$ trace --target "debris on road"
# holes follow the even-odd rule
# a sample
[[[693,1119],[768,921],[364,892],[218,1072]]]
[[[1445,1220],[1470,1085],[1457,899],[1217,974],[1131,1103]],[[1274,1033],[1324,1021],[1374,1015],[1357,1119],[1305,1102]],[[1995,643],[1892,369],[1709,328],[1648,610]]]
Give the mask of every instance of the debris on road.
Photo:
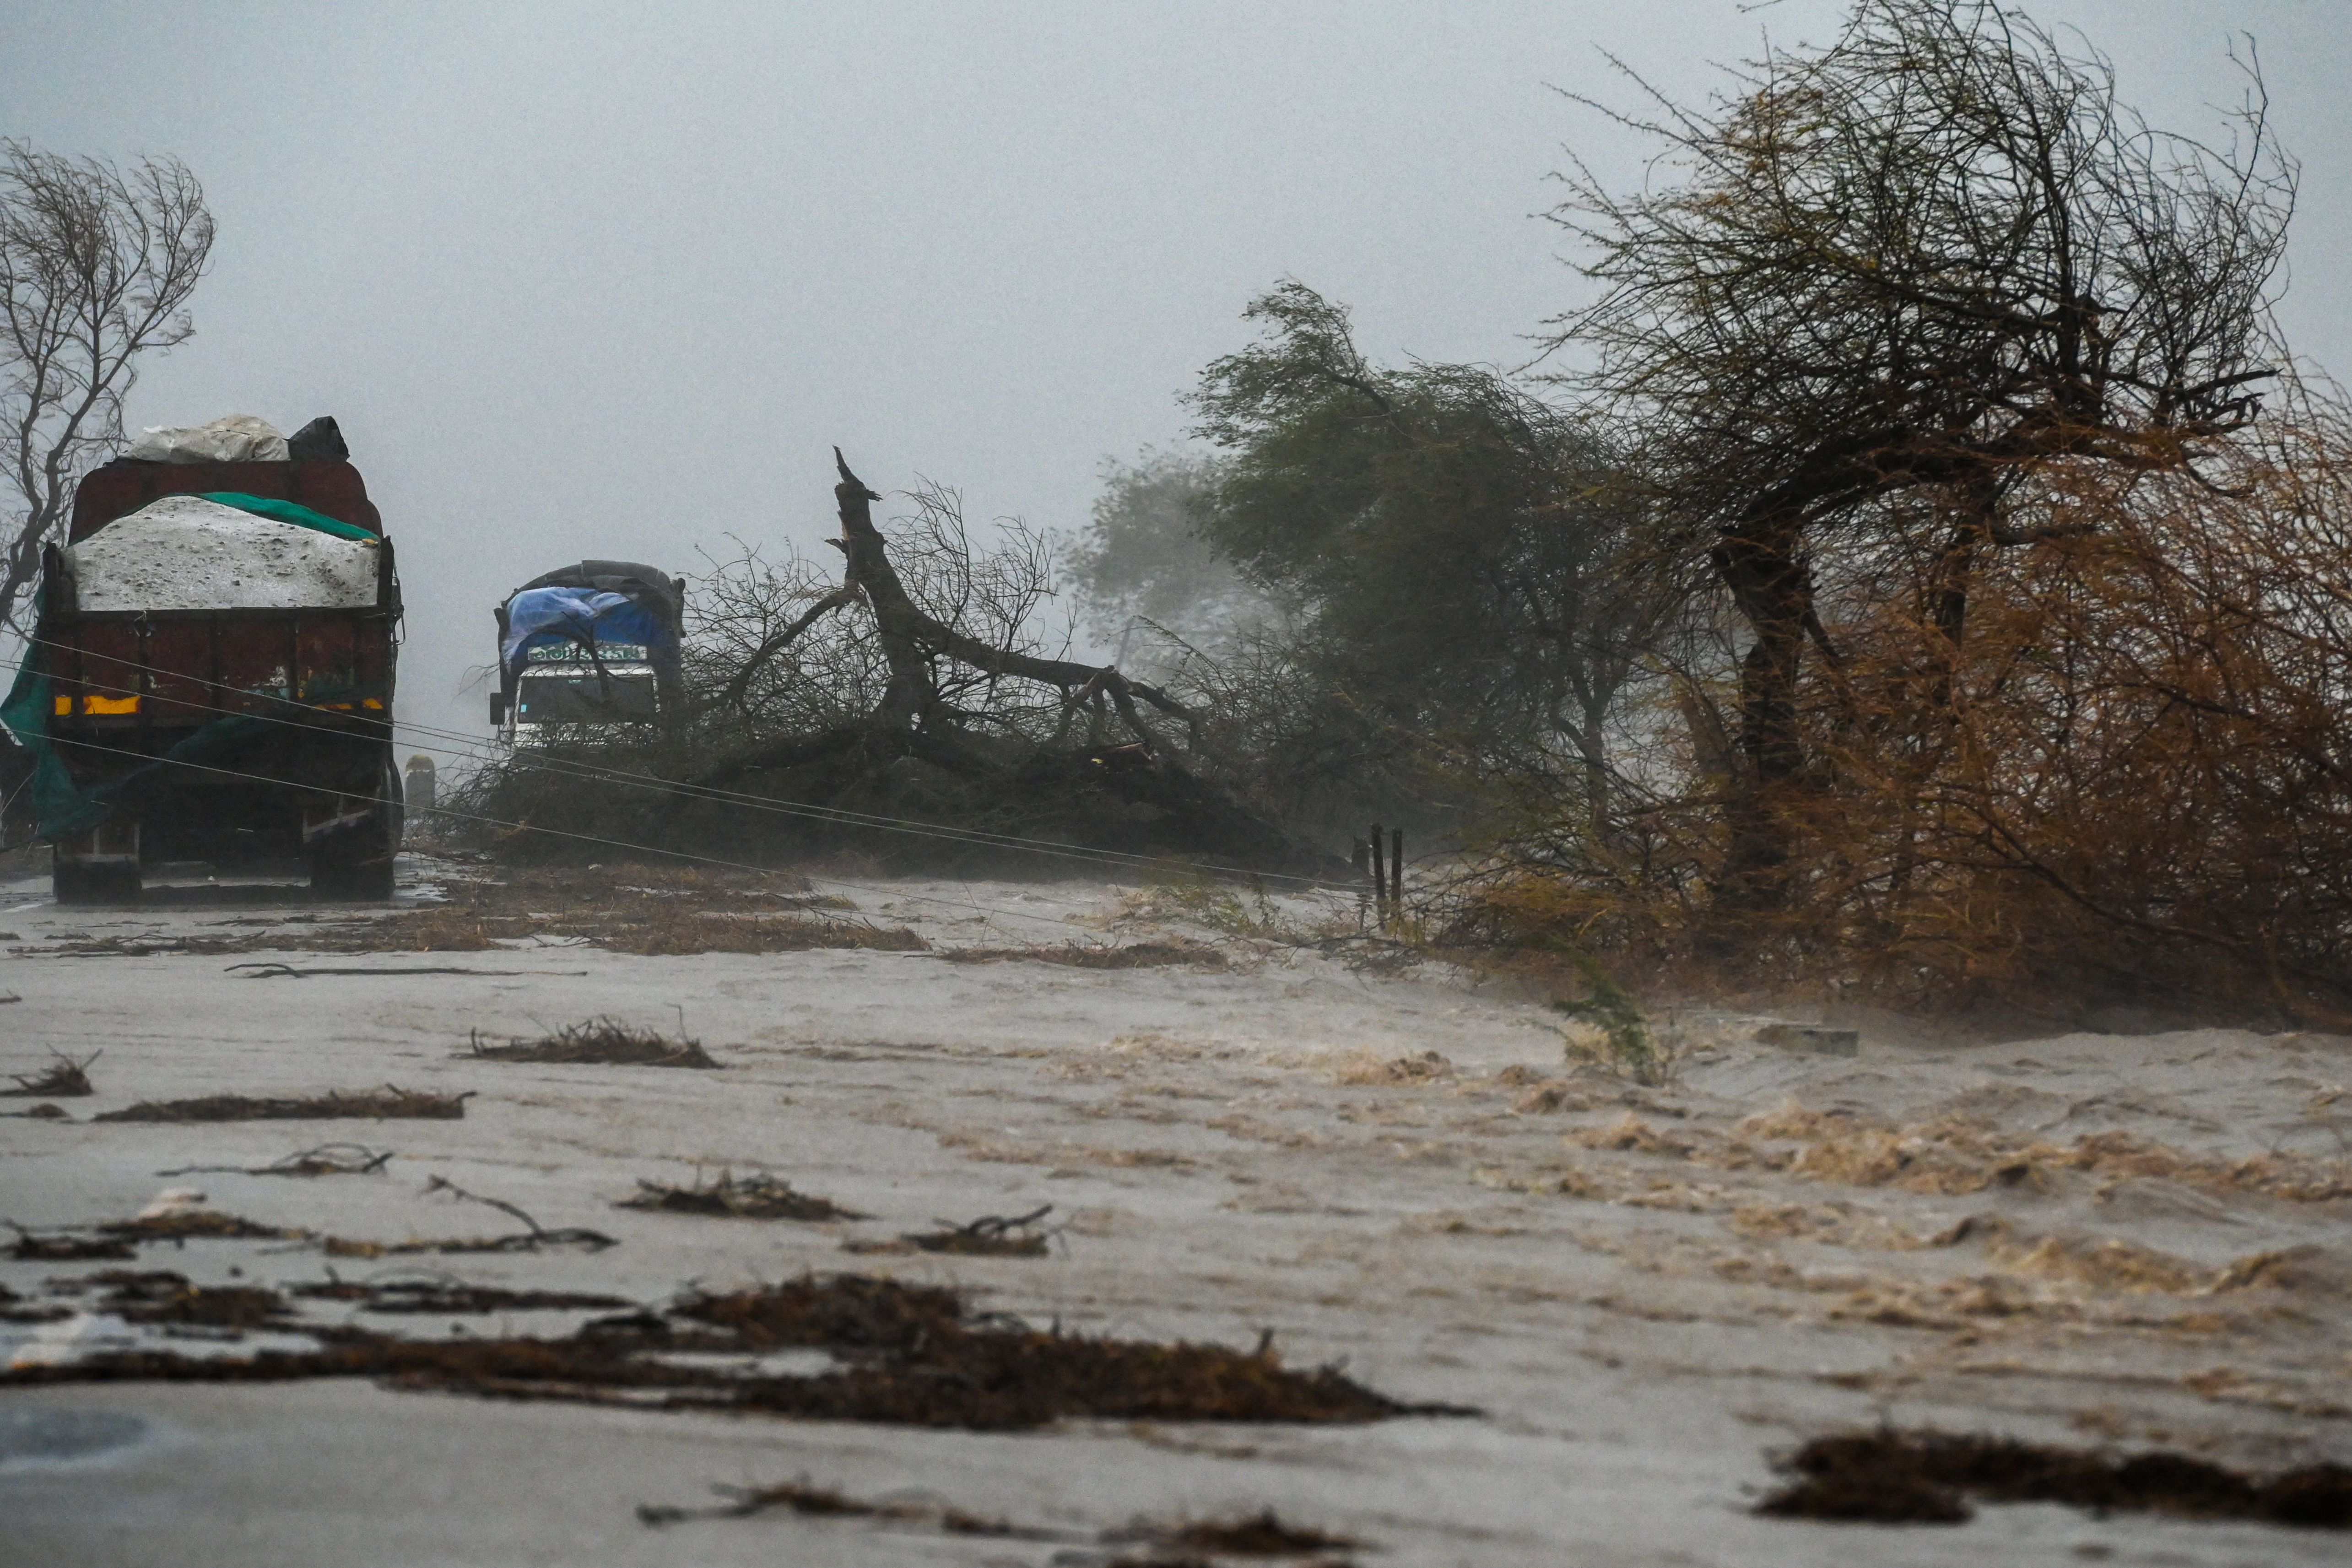
[[[425,1193],[445,1192],[462,1201],[484,1204],[520,1220],[528,1228],[525,1232],[496,1237],[423,1239],[389,1243],[331,1237],[321,1238],[321,1246],[330,1256],[367,1258],[425,1253],[446,1254],[535,1251],[551,1247],[579,1247],[593,1253],[618,1245],[617,1239],[585,1227],[544,1227],[520,1207],[500,1199],[475,1194],[436,1175],[427,1182]]]
[[[496,1237],[412,1239],[392,1242],[330,1236],[319,1238],[328,1256],[367,1258],[395,1256],[529,1252],[572,1246],[593,1253],[619,1244],[615,1238],[584,1227],[562,1227]]]
[[[1032,1228],[1055,1206],[1050,1204],[1018,1216],[985,1216],[962,1225],[942,1220],[934,1222],[941,1227],[936,1231],[902,1236],[901,1240],[922,1251],[968,1256],[1003,1256],[1035,1257],[1046,1255],[1052,1233]]]
[[[783,873],[730,873],[670,866],[622,866],[607,868],[506,867],[491,877],[450,879],[447,903],[293,933],[259,933],[238,940],[238,952],[294,948],[323,952],[482,952],[510,944],[569,942],[644,955],[678,955],[711,952],[761,953],[834,948],[923,952],[929,944],[911,929],[835,917],[845,901],[813,893],[804,879]]]
[[[0,1090],[0,1098],[79,1097],[96,1093],[87,1073],[88,1067],[104,1053],[96,1051],[79,1060],[52,1048],[53,1063],[38,1075],[9,1074],[17,1087]]]
[[[413,1119],[459,1120],[464,1116],[464,1101],[473,1094],[408,1090],[388,1084],[381,1089],[294,1098],[256,1098],[235,1095],[216,1095],[178,1100],[143,1102],[93,1117],[94,1121],[139,1122],[207,1122],[254,1120],[357,1119]]]
[[[1058,1552],[1055,1562],[1128,1563],[1138,1568],[1178,1568],[1231,1557],[1313,1559],[1319,1568],[1342,1568],[1339,1560],[1321,1554],[1350,1550],[1362,1543],[1342,1535],[1284,1523],[1271,1508],[1229,1519],[1170,1524],[1144,1521],[1101,1532],[1017,1525],[1003,1518],[977,1515],[932,1498],[865,1500],[816,1483],[804,1474],[791,1481],[754,1489],[718,1484],[710,1489],[726,1501],[701,1508],[640,1504],[636,1510],[639,1521],[651,1528],[697,1521],[742,1519],[780,1510],[814,1519],[865,1521],[887,1526],[926,1528],[950,1534],[1118,1548],[1142,1544],[1150,1553],[1142,1558]]]
[[[688,1188],[639,1179],[637,1194],[620,1201],[614,1206],[728,1217],[817,1222],[865,1219],[870,1216],[842,1207],[826,1197],[798,1192],[789,1182],[762,1173],[738,1179],[723,1172],[715,1183],[705,1184],[698,1179]]]
[[[289,1293],[299,1299],[356,1302],[360,1310],[382,1314],[467,1314],[518,1310],[626,1310],[635,1304],[625,1298],[592,1293],[511,1289],[467,1284],[442,1276],[357,1282],[341,1280],[330,1270],[327,1281],[293,1286]]]
[[[503,1045],[487,1045],[478,1030],[470,1035],[470,1057],[483,1059],[568,1064],[612,1064],[716,1069],[721,1067],[694,1038],[668,1038],[654,1029],[639,1029],[605,1016],[580,1024],[561,1026],[554,1033],[531,1041],[511,1040]]]
[[[1266,1344],[1247,1352],[1212,1344],[1123,1341],[1036,1330],[1009,1316],[972,1316],[954,1291],[859,1276],[814,1278],[685,1301],[671,1313],[719,1332],[747,1361],[740,1369],[681,1364],[636,1353],[654,1336],[601,1333],[593,1323],[569,1337],[410,1341],[344,1328],[312,1351],[265,1351],[249,1357],[187,1356],[165,1348],[107,1349],[69,1361],[14,1366],[0,1374],[0,1387],[121,1381],[244,1382],[337,1377],[385,1377],[394,1388],[624,1405],[981,1430],[1025,1430],[1069,1418],[1171,1421],[1360,1423],[1412,1415],[1471,1415],[1464,1407],[1411,1405],[1365,1388],[1331,1365],[1302,1373],[1284,1367]],[[789,1346],[828,1349],[843,1364],[814,1375],[768,1375],[756,1369],[759,1353]]]
[[[128,1221],[111,1222],[97,1227],[107,1235],[132,1241],[173,1240],[184,1241],[192,1237],[284,1239],[301,1237],[303,1232],[264,1225],[232,1215],[190,1206],[176,1206],[158,1212],[145,1213]]]
[[[1198,1552],[1208,1556],[1291,1557],[1352,1549],[1362,1543],[1348,1537],[1314,1529],[1285,1524],[1270,1507],[1253,1514],[1223,1520],[1199,1521],[1173,1526],[1145,1523],[1105,1535],[1106,1542],[1145,1541],[1163,1550]]]
[[[2333,1463],[2312,1464],[2262,1481],[2191,1455],[2153,1450],[2126,1458],[2001,1437],[1885,1429],[1814,1437],[1786,1464],[1799,1478],[1764,1500],[1755,1511],[1771,1517],[1885,1523],[1958,1523],[1971,1517],[1968,1496],[1990,1502],[2060,1502],[2096,1511],[2149,1511],[2199,1519],[2244,1519],[2316,1529],[2352,1530],[2352,1467]]]
[[[1088,969],[1112,970],[1180,965],[1218,972],[1227,968],[1227,958],[1219,949],[1203,943],[1179,939],[1169,941],[1150,941],[1117,945],[1044,944],[1018,947],[970,947],[939,951],[934,955],[950,963],[972,964],[1020,961],[1049,963]]]
[[[244,1286],[196,1286],[182,1274],[171,1271],[108,1270],[83,1279],[50,1281],[53,1292],[74,1295],[99,1287],[105,1291],[100,1305],[130,1323],[186,1325],[230,1329],[286,1328],[292,1310],[280,1293],[265,1288]]]
[[[323,1144],[286,1156],[263,1166],[204,1165],[182,1167],[156,1172],[159,1178],[203,1173],[308,1177],[341,1174],[381,1174],[395,1151],[377,1152],[359,1143],[339,1142]]]
[[[814,1485],[805,1475],[793,1481],[751,1489],[717,1485],[711,1490],[730,1500],[719,1506],[694,1509],[641,1504],[636,1510],[640,1521],[651,1527],[698,1520],[743,1518],[780,1509],[810,1517],[853,1518],[929,1525],[946,1533],[1054,1541],[1085,1539],[1074,1533],[1023,1529],[1000,1519],[983,1518],[948,1505],[919,1500],[868,1501],[848,1496],[835,1489]]]
[[[299,968],[281,963],[248,963],[227,966],[226,972],[249,979],[362,976],[457,975],[507,978],[527,976],[584,978],[587,971],[498,970],[450,965],[384,966],[317,966]]]
[[[136,1257],[135,1248],[127,1241],[115,1237],[61,1233],[38,1234],[9,1222],[18,1237],[7,1251],[10,1258],[19,1261],[86,1261],[128,1259]]]

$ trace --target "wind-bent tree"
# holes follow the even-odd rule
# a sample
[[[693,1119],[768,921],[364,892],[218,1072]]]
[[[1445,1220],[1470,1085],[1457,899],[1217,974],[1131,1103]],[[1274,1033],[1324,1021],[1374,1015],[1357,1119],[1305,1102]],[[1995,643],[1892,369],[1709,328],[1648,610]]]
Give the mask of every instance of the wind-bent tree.
[[[1387,369],[1367,363],[1353,341],[1347,311],[1293,280],[1255,301],[1245,314],[1269,328],[1262,342],[1210,365],[1192,398],[1202,435],[1226,450],[1202,534],[1292,616],[1306,678],[1343,689],[1352,705],[1391,729],[1432,738],[1501,772],[1562,752],[1581,779],[1591,821],[1606,812],[1610,774],[1604,728],[1635,660],[1647,600],[1622,569],[1642,509],[1622,482],[1618,458],[1592,431],[1483,366],[1419,363]]]
[[[1106,461],[1089,526],[1066,544],[1065,562],[1089,630],[1099,643],[1120,650],[1115,662],[1126,664],[1129,648],[1146,647],[1157,633],[1181,639],[1187,645],[1218,643],[1277,620],[1279,608],[1251,586],[1203,535],[1222,478],[1222,465],[1212,456],[1191,452],[1146,450],[1133,463]]]
[[[185,302],[205,271],[215,231],[199,184],[177,159],[140,159],[126,169],[106,161],[39,152],[20,142],[0,142],[0,422],[5,422],[5,471],[20,504],[0,531],[0,626],[18,626],[19,600],[39,569],[42,548],[63,526],[74,481],[121,445],[122,402],[135,383],[138,355],[184,342],[194,331]]]
[[[2296,172],[2272,137],[2256,68],[2226,146],[2154,131],[2117,100],[2109,63],[1990,0],[1861,0],[1838,42],[1818,52],[1769,51],[1733,95],[1703,109],[1680,108],[1652,92],[1652,112],[1612,115],[1665,143],[1653,186],[1616,195],[1580,164],[1559,217],[1593,247],[1581,269],[1605,287],[1596,303],[1554,321],[1555,344],[1597,354],[1595,368],[1570,375],[1641,431],[1656,490],[1746,624],[1735,778],[1719,900],[1727,908],[1770,908],[1785,900],[1791,874],[1784,814],[1801,795],[1812,764],[1799,721],[1800,671],[1810,658],[1836,683],[1842,657],[1815,605],[1815,568],[1836,550],[1899,553],[1925,564],[1928,621],[1955,656],[1965,633],[1971,584],[1990,554],[2076,526],[2045,502],[2053,471],[2090,465],[2132,473],[2184,468],[2254,417],[2260,388],[2284,363],[2271,317]],[[1914,689],[1922,726],[1950,687],[1929,679]]]

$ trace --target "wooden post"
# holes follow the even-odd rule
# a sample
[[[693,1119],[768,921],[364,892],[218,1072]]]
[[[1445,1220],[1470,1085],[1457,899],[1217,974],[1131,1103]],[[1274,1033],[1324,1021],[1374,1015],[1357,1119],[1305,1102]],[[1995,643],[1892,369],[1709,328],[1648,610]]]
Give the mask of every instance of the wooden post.
[[[1400,921],[1402,914],[1402,872],[1403,859],[1402,846],[1403,838],[1402,828],[1392,829],[1391,847],[1390,869],[1391,883],[1390,902]]]
[[[1385,929],[1388,915],[1387,878],[1383,857],[1383,832],[1381,825],[1376,822],[1371,825],[1370,842],[1373,888],[1380,923]]]

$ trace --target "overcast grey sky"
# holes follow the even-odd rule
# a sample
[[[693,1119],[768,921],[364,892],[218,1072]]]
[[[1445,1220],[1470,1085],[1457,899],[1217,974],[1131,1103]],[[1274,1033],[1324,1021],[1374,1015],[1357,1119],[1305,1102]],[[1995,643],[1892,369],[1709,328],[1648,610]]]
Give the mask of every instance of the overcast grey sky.
[[[1349,304],[1375,355],[1518,363],[1538,321],[1583,296],[1544,212],[1567,146],[1615,184],[1640,178],[1643,145],[1551,89],[1622,99],[1603,50],[1685,99],[1721,84],[1716,64],[1835,31],[1843,0],[1576,0],[1370,4],[495,5],[20,4],[0,12],[0,131],[64,153],[178,154],[204,181],[221,229],[192,342],[149,365],[130,410],[133,426],[256,412],[289,429],[317,412],[338,416],[398,544],[409,609],[400,708],[415,721],[486,731],[481,700],[457,696],[463,669],[489,658],[490,606],[526,577],[587,555],[688,569],[729,536],[810,542],[830,532],[830,444],[884,491],[925,476],[962,488],[975,519],[1014,513],[1055,530],[1084,523],[1102,458],[1182,438],[1176,393],[1244,339],[1242,306],[1286,275]],[[2080,28],[2116,62],[2126,95],[2160,126],[2205,134],[2241,89],[2224,54],[2233,30],[2257,37],[2282,136],[2305,169],[2284,319],[2300,352],[2341,373],[2352,363],[2344,249],[2352,239],[2352,134],[2341,108],[2352,57],[2352,0],[2040,0],[2035,16]]]

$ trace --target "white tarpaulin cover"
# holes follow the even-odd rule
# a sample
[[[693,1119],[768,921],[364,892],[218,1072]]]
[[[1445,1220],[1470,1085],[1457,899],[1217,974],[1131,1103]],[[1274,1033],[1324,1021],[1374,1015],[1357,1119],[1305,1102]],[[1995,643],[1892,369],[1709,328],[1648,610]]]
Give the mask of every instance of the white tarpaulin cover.
[[[195,427],[149,427],[122,452],[131,460],[173,463],[289,461],[290,454],[287,438],[267,421],[250,415],[232,415]]]
[[[366,608],[377,605],[379,544],[373,540],[355,541],[261,517],[193,495],[165,497],[99,530],[67,551],[79,610],[89,611],[236,608]]]

